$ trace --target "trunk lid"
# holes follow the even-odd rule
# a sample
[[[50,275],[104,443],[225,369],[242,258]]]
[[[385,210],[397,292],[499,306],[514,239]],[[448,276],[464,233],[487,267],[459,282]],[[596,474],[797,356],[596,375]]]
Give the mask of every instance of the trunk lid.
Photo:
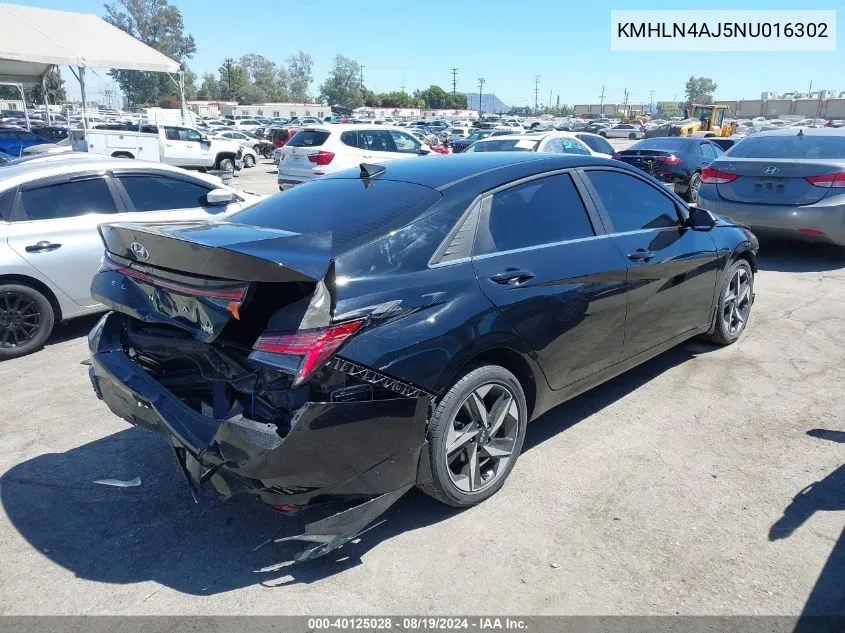
[[[678,152],[674,152],[670,150],[650,149],[639,149],[635,150],[626,150],[618,152],[614,155],[614,159],[627,163],[653,175],[656,169],[661,166],[661,159],[667,159],[674,156],[681,159],[681,157]]]
[[[820,201],[831,189],[813,185],[806,178],[810,176],[817,176],[835,173],[842,170],[841,166],[837,166],[828,161],[817,161],[802,159],[786,159],[731,158],[727,156],[716,160],[710,164],[710,168],[739,177],[729,182],[715,185],[720,196],[726,200],[766,205],[808,205]]]
[[[208,343],[216,340],[230,323],[227,339],[249,348],[266,326],[270,315],[286,304],[295,302],[312,293],[328,274],[331,264],[331,234],[304,235],[281,230],[221,222],[184,222],[156,224],[107,224],[99,227],[107,251],[103,266],[92,281],[91,294],[110,308],[146,322],[172,325],[188,331],[195,339]]]

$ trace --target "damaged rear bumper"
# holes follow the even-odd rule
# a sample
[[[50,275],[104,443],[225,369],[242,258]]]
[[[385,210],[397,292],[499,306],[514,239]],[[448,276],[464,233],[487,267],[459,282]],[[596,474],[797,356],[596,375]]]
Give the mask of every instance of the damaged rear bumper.
[[[257,422],[238,415],[218,421],[191,408],[162,386],[124,352],[121,341],[121,315],[110,313],[95,327],[88,339],[93,361],[88,371],[95,391],[116,415],[137,426],[146,428],[166,437],[176,450],[184,469],[196,484],[227,496],[244,489],[256,494],[270,505],[300,506],[323,499],[354,498],[366,502],[309,526],[299,538],[318,544],[300,555],[299,560],[321,555],[351,539],[416,483],[429,405],[429,396],[355,402],[309,402],[293,413],[291,429],[283,438],[274,425]]]

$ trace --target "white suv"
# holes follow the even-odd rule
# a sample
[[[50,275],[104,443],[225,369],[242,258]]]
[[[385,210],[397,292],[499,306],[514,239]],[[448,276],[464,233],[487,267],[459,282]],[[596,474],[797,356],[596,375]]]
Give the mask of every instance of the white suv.
[[[277,182],[282,190],[298,184],[311,181],[322,176],[358,166],[362,163],[382,163],[388,160],[412,158],[430,154],[432,150],[409,133],[399,128],[370,125],[337,125],[328,124],[320,126],[309,126],[294,134],[281,150]]]

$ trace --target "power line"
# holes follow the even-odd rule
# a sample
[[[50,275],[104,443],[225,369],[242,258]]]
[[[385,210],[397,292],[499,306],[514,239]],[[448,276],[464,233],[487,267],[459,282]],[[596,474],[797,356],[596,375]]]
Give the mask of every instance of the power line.
[[[451,68],[452,78],[452,95],[455,96],[456,94],[456,80],[458,69],[459,68]]]
[[[535,100],[534,111],[537,112],[538,108],[538,103],[539,87],[541,75],[535,75],[535,89],[534,87]]]

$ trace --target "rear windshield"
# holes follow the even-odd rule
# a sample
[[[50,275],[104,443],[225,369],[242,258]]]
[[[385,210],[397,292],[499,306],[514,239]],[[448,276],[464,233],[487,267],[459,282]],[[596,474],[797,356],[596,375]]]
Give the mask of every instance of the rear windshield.
[[[478,142],[469,147],[466,151],[471,152],[485,152],[508,151],[535,151],[539,141],[531,139],[510,139],[508,140],[493,140]]]
[[[736,158],[782,158],[805,159],[845,159],[845,135],[826,136],[818,135],[784,135],[751,137],[744,139],[728,150],[728,156]]]
[[[357,178],[341,179],[331,178],[297,186],[269,198],[229,217],[232,222],[308,234],[332,232],[333,253],[338,253],[381,236],[418,218],[440,199],[440,194],[428,187],[409,183],[374,179],[368,182]]]
[[[302,130],[297,132],[296,132],[288,142],[287,145],[293,147],[315,147],[323,145],[325,141],[329,138],[330,132],[315,130]]]

